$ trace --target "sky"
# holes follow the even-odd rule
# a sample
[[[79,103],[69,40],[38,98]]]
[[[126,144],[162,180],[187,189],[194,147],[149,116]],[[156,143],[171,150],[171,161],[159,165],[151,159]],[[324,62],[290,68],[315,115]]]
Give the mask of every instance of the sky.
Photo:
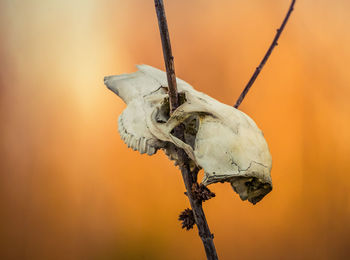
[[[117,120],[126,105],[103,85],[103,76],[134,72],[136,64],[148,64],[164,70],[161,44],[153,0],[78,0],[74,1],[62,0],[0,0],[0,166],[0,259],[205,259],[205,254],[196,230],[183,231],[177,217],[189,205],[180,172],[166,157],[162,151],[153,156],[142,155],[127,148],[117,132]],[[345,0],[297,0],[296,6],[275,50],[240,108],[252,118],[263,131],[273,158],[272,178],[274,190],[255,206],[240,200],[228,183],[210,185],[217,197],[204,203],[204,207],[220,259],[345,259],[350,257],[350,163],[350,77],[348,61],[350,57],[349,11],[350,2]],[[270,44],[288,8],[290,0],[242,0],[202,1],[164,0],[165,4],[177,76],[201,91],[226,104],[233,105]]]

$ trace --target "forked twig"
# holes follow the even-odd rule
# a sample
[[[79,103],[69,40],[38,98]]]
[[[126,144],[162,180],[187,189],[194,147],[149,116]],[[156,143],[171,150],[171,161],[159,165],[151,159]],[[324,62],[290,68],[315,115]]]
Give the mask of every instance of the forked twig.
[[[197,198],[193,193],[192,186],[197,185],[197,176],[198,170],[197,168],[191,171],[190,164],[190,160],[186,153],[182,149],[178,149],[177,154],[180,168],[187,192],[186,193],[190,203],[193,212],[193,216],[198,229],[199,235],[203,243],[207,257],[207,259],[214,260],[218,259],[213,239],[213,234],[211,234],[202,206],[202,200]],[[170,111],[173,112],[179,105],[179,104],[174,65],[167,23],[164,8],[163,0],[154,0],[162,43],[163,52],[167,75],[169,91],[169,95]],[[184,138],[184,127],[179,126],[174,129],[174,135],[183,140]],[[190,223],[184,222],[184,226],[189,228],[191,227]],[[179,218],[183,220],[186,216],[183,214]],[[187,209],[186,215],[190,215]]]
[[[292,1],[289,8],[287,13],[279,29],[277,29],[277,32],[273,40],[273,41],[264,57],[252,76],[241,94],[236,102],[237,103],[233,106],[237,109],[247,94],[253,84],[264,66],[271,54],[275,47],[276,46],[278,45],[278,41],[281,34],[294,8],[294,7],[296,0],[292,0]]]
[[[193,227],[193,217],[198,229],[198,231],[203,243],[208,260],[214,260],[218,259],[213,239],[213,234],[211,234],[202,206],[202,202],[207,199],[216,195],[207,190],[202,194],[196,194],[201,191],[201,189],[197,182],[198,167],[191,170],[190,163],[190,159],[182,149],[177,149],[177,155],[179,164],[187,192],[186,193],[190,203],[192,210],[187,209],[181,214],[179,219],[183,221],[183,227],[189,229]],[[169,90],[169,97],[170,111],[172,112],[180,105],[179,103],[174,66],[174,60],[172,53],[168,29],[164,8],[163,0],[154,0],[158,21],[162,44],[163,53],[167,75],[167,78]],[[278,43],[278,40],[293,10],[296,0],[292,0],[292,2],[286,16],[283,21],[281,26],[277,31],[276,35],[271,45],[260,64],[256,69],[253,75],[237,101],[234,107],[238,108],[259,74],[272,52],[274,48]],[[180,125],[174,129],[174,135],[183,140],[184,138],[184,127]]]

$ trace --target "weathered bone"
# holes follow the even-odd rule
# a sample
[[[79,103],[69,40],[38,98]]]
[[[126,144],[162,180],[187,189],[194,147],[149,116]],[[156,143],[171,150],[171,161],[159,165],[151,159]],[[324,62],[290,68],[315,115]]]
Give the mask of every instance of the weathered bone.
[[[179,94],[183,97],[183,102],[170,116],[167,91],[167,81],[165,72],[146,65],[140,65],[136,73],[105,77],[105,85],[123,99],[128,106],[119,118],[119,131],[123,140],[129,147],[142,153],[153,154],[159,149],[164,149],[169,158],[176,161],[177,159],[174,146],[182,148],[198,167],[203,168],[205,174],[202,184],[207,185],[218,182],[230,182],[233,188],[240,196],[242,200],[248,200],[254,204],[261,200],[272,188],[272,183],[270,175],[271,165],[271,158],[267,144],[260,129],[256,125],[252,119],[242,112],[230,106],[223,104],[204,94],[195,90],[187,83],[177,78]],[[172,130],[181,123],[185,126],[185,141],[181,140],[172,135]]]

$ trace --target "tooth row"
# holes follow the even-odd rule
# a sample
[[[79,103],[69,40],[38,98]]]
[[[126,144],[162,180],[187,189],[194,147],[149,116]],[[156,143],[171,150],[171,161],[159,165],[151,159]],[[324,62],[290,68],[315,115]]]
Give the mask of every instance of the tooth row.
[[[119,117],[118,124],[118,130],[122,140],[126,143],[128,147],[138,151],[142,154],[147,153],[148,155],[152,155],[156,153],[157,149],[154,147],[148,144],[147,139],[143,137],[137,138],[133,135],[127,132],[127,131],[123,124],[122,115]]]

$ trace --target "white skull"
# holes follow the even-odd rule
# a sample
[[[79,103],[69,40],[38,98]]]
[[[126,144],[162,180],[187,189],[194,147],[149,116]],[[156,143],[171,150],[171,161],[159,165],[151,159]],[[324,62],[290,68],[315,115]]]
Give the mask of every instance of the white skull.
[[[105,85],[125,101],[127,107],[119,118],[119,131],[122,138],[128,146],[141,153],[154,154],[159,149],[164,149],[167,155],[172,159],[177,160],[174,146],[182,148],[198,167],[203,169],[205,175],[202,184],[207,185],[218,182],[230,182],[234,190],[239,194],[241,199],[249,201],[254,204],[261,200],[272,188],[272,183],[270,175],[271,165],[271,156],[266,142],[261,131],[256,125],[252,119],[242,112],[193,89],[189,84],[177,78],[178,91],[183,103],[169,117],[169,110],[166,73],[147,65],[139,65],[136,73],[105,77]],[[185,126],[185,140],[181,141],[172,134],[172,130],[181,123]]]

